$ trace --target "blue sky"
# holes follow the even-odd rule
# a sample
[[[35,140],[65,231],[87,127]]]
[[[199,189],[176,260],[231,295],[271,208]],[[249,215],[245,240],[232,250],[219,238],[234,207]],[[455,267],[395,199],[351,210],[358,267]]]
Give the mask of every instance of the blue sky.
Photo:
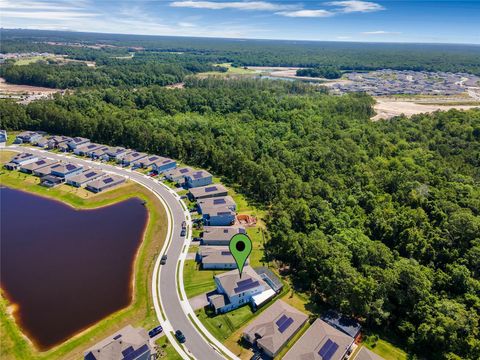
[[[411,1],[407,0],[385,1],[334,0],[328,1],[210,0],[146,0],[142,1],[106,0],[0,0],[0,20],[2,28],[23,28],[135,34],[275,39],[386,42],[469,43],[480,44],[480,1]]]

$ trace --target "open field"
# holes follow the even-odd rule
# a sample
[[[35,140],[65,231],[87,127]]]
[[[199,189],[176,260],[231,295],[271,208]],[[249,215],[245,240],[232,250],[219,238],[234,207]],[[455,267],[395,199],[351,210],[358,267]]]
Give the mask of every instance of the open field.
[[[397,100],[393,98],[376,98],[376,103],[374,107],[376,115],[371,119],[375,121],[382,119],[386,119],[403,114],[409,117],[416,114],[433,112],[439,110],[444,111],[452,109],[465,110],[471,109],[476,107],[480,107],[480,104],[476,105],[458,105],[445,103],[445,105],[440,105],[440,103],[434,104],[435,102],[432,98],[430,104],[423,104],[418,102]]]
[[[39,195],[62,201],[78,209],[92,208],[109,205],[135,196],[145,201],[148,209],[149,217],[143,241],[135,261],[134,290],[132,304],[126,308],[114,313],[60,345],[45,352],[38,352],[24,336],[9,313],[9,305],[3,297],[0,298],[0,327],[2,335],[0,342],[0,358],[5,359],[76,359],[81,358],[84,350],[112,333],[129,324],[136,326],[153,327],[157,322],[150,294],[151,282],[154,261],[164,242],[167,228],[166,212],[162,204],[150,191],[135,183],[128,183],[121,187],[102,193],[86,197],[81,196],[85,190],[79,189],[78,193],[64,187],[49,189],[44,188],[38,185],[38,180],[33,176],[1,169],[0,174],[0,184]],[[0,158],[2,163],[10,159],[12,152],[6,151],[0,151]]]
[[[29,94],[53,94],[62,90],[43,87],[32,86],[26,85],[19,85],[7,83],[4,78],[0,78],[0,95],[5,95],[10,94],[14,95]]]
[[[220,270],[199,270],[198,264],[193,260],[186,260],[184,267],[184,286],[187,297],[190,298],[215,289],[215,283],[213,279],[214,275],[224,272]]]

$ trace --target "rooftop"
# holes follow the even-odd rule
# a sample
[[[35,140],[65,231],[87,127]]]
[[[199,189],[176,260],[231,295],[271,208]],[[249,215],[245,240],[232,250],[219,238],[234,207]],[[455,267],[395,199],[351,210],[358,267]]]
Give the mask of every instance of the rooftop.
[[[287,353],[283,359],[288,360],[308,359],[315,360],[341,360],[354,341],[354,338],[347,335],[331,326],[322,320],[321,319],[317,319]]]
[[[223,206],[234,207],[236,206],[235,202],[231,196],[223,196],[225,197],[221,197],[202,199],[198,201],[198,205],[201,206],[202,209],[212,207],[221,207]]]
[[[196,180],[204,178],[210,177],[213,175],[208,172],[204,170],[198,170],[186,175],[190,178],[194,180]]]
[[[266,349],[272,354],[276,354],[286,343],[301,327],[307,321],[308,316],[289,305],[282,300],[278,300],[269,307],[250,323],[243,332],[250,339],[257,339],[257,344]],[[303,359],[299,357],[295,359]]]
[[[219,281],[227,296],[230,297],[240,293],[259,286],[263,286],[265,289],[269,288],[268,284],[263,281],[259,275],[255,272],[251,266],[244,266],[241,279],[238,270],[233,270],[214,276]]]
[[[200,246],[198,252],[202,259],[202,263],[207,264],[219,264],[217,263],[226,264],[235,264],[235,261],[230,251],[228,246]],[[248,259],[246,263],[248,265]]]
[[[69,181],[73,181],[79,183],[83,183],[94,179],[100,176],[105,175],[105,173],[99,170],[89,169],[86,170],[79,174],[69,178]]]
[[[376,354],[371,351],[364,346],[363,346],[357,354],[357,355],[354,360],[384,360],[383,358]]]
[[[211,185],[200,187],[190,189],[190,192],[192,196],[196,198],[197,197],[208,195],[212,196],[212,198],[215,194],[226,193],[229,191],[222,185],[220,184],[214,184],[212,185]]]
[[[60,163],[53,166],[52,167],[52,171],[54,171],[60,173],[66,173],[77,170],[77,169],[81,169],[82,167],[72,163]]]
[[[235,234],[240,233],[246,233],[245,228],[241,227],[223,226],[205,226],[203,229],[202,239],[207,240],[230,240]]]

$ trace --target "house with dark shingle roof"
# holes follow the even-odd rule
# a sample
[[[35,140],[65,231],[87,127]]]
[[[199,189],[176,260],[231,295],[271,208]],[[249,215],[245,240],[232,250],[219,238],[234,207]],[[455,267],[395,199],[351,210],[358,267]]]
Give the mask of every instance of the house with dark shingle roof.
[[[249,324],[243,331],[243,337],[245,340],[261,349],[264,353],[271,357],[275,357],[287,343],[302,327],[308,319],[307,315],[294,308],[281,300],[278,300],[271,305]],[[295,359],[303,359],[299,357]]]

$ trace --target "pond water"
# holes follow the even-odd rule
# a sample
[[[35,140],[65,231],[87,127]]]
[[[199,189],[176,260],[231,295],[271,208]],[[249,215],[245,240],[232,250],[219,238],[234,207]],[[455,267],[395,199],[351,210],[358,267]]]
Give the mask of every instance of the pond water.
[[[2,292],[14,306],[14,316],[21,329],[40,350],[46,350],[93,324],[110,314],[127,306],[132,298],[132,281],[134,260],[141,241],[148,217],[147,211],[141,200],[134,198],[106,207],[90,210],[76,210],[60,202],[0,186],[0,234],[1,242],[0,275]]]

